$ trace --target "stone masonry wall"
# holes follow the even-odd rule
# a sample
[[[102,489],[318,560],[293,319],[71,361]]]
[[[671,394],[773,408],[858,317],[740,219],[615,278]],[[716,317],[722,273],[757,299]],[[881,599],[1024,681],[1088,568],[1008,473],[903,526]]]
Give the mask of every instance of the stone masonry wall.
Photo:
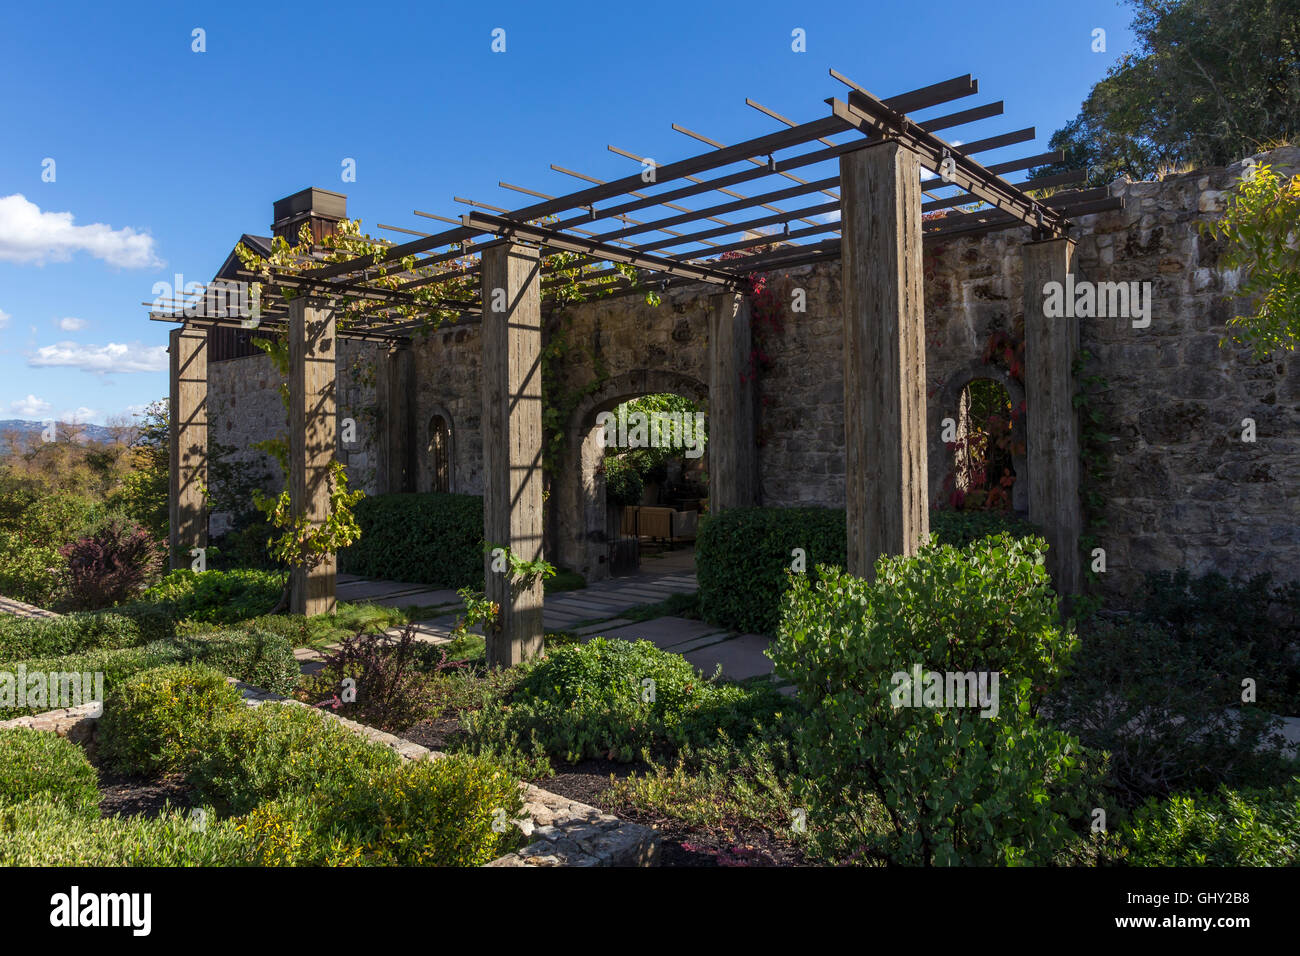
[[[1197,223],[1218,213],[1240,166],[1170,176],[1159,182],[1118,182],[1110,188],[1127,201],[1125,210],[1084,217],[1076,223],[1076,277],[1094,281],[1151,282],[1154,304],[1149,328],[1133,328],[1129,318],[1081,318],[1081,347],[1093,356],[1087,371],[1104,377],[1109,387],[1096,401],[1111,436],[1112,476],[1097,488],[1107,501],[1099,542],[1107,550],[1107,585],[1127,591],[1146,570],[1179,567],[1228,573],[1267,570],[1291,580],[1300,561],[1300,360],[1291,355],[1256,364],[1240,349],[1218,346],[1228,318],[1245,307],[1232,297],[1238,276],[1219,267],[1216,245],[1199,236]],[[772,366],[761,378],[758,434],[761,504],[781,506],[844,504],[843,399],[840,268],[834,261],[771,276],[768,285],[788,307],[783,330],[767,337]],[[1028,230],[1013,229],[976,237],[925,242],[930,498],[938,503],[953,460],[940,438],[943,418],[957,418],[961,390],[974,377],[1000,381],[1018,406],[1024,391],[1003,363],[983,364],[985,344],[996,331],[1023,334],[1022,248]],[[596,383],[571,416],[569,427],[579,435],[601,409],[653,389],[707,398],[709,287],[672,290],[655,309],[633,295],[569,307],[560,377],[562,390],[575,393]],[[451,419],[454,492],[482,493],[479,329],[471,323],[446,328],[415,344],[416,424],[420,490],[427,490],[428,425],[434,413]],[[262,357],[212,365],[214,435],[225,444],[245,444],[278,429],[284,415]],[[340,415],[374,401],[374,389],[356,382],[341,362]],[[358,417],[361,445],[347,457],[356,481],[374,461],[373,434]],[[1290,175],[1300,168],[1300,149],[1288,146],[1260,158]],[[549,501],[561,524],[574,521],[567,498]],[[570,440],[565,451],[568,468],[579,469],[581,443]],[[806,313],[788,312],[794,288],[806,292]],[[1242,419],[1256,421],[1257,441],[1242,443]],[[1014,500],[1023,508],[1025,483],[1021,474]]]

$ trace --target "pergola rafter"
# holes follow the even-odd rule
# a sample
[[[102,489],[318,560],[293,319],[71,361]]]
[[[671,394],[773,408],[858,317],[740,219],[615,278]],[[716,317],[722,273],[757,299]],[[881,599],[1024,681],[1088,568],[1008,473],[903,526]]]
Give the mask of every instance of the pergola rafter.
[[[1061,161],[1055,150],[984,165],[973,157],[1034,140],[1034,128],[1005,131],[954,145],[937,134],[1003,115],[1001,100],[915,119],[911,116],[978,94],[978,83],[967,74],[883,100],[832,69],[849,92],[826,100],[830,114],[800,123],[750,99],[745,103],[781,125],[779,129],[730,145],[674,122],[672,129],[709,147],[702,153],[664,164],[612,144],[609,150],[641,164],[641,172],[608,181],[552,163],[551,169],[587,184],[562,196],[498,180],[498,187],[537,200],[516,209],[456,195],[471,210],[458,217],[415,211],[448,227],[434,233],[384,224],[380,228],[412,237],[404,241],[370,240],[374,252],[343,257],[326,243],[287,267],[233,273],[264,287],[258,327],[289,337],[293,427],[291,495],[296,514],[321,524],[330,512],[327,479],[334,443],[336,338],[388,342],[382,368],[391,412],[382,441],[388,491],[412,491],[414,361],[408,343],[434,312],[481,321],[485,540],[528,562],[542,558],[542,482],[541,345],[544,313],[586,293],[612,297],[704,284],[716,289],[708,308],[711,509],[755,504],[757,466],[749,304],[742,292],[751,274],[837,260],[841,262],[849,571],[869,577],[879,554],[911,554],[927,535],[923,241],[1029,225],[1033,241],[1025,249],[1028,392],[1053,415],[1032,415],[1029,436],[1034,474],[1030,516],[1046,529],[1059,588],[1068,594],[1077,581],[1078,455],[1055,410],[1070,409],[1075,338],[1070,326],[1045,322],[1035,290],[1069,270],[1071,217],[1119,208],[1121,201],[1104,189],[1074,189],[1086,176],[1077,171],[1011,183],[1004,175]],[[484,558],[487,591],[502,609],[488,646],[489,663],[518,663],[541,647],[541,584],[516,591]],[[202,353],[195,326],[255,327],[239,316],[187,316],[206,293],[177,296],[150,318],[184,322],[186,337],[174,349]],[[333,605],[333,567],[295,577],[293,607],[315,614]],[[293,290],[290,303],[273,293]]]

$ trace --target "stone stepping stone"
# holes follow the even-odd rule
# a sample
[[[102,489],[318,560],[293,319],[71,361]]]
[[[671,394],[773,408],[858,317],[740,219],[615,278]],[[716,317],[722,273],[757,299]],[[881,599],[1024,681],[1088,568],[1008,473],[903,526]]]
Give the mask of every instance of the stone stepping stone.
[[[770,638],[754,634],[744,634],[729,640],[714,644],[686,653],[685,658],[707,675],[712,674],[720,663],[723,676],[733,680],[740,680],[773,673],[775,664],[762,653],[770,644]]]
[[[721,637],[728,633],[701,621],[677,617],[662,617],[650,621],[633,623],[622,627],[611,629],[605,628],[600,636],[628,640],[648,640],[661,649],[674,650],[681,645],[708,637],[716,636]]]

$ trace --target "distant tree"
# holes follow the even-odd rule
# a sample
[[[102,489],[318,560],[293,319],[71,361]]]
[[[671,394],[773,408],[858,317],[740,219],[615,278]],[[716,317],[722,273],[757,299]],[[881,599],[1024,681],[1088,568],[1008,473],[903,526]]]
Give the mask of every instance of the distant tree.
[[[1151,179],[1157,172],[1179,166],[1224,165],[1273,144],[1290,139],[1300,132],[1300,0],[1126,0],[1135,10],[1136,50],[1125,55],[1091,91],[1076,118],[1052,135],[1051,147],[1065,151],[1065,162],[1034,170],[1036,176],[1072,169],[1089,169],[1089,184],[1101,185],[1123,174],[1135,179]]]
[[[136,434],[129,450],[130,468],[110,500],[111,504],[144,527],[155,539],[165,541],[168,537],[169,509],[168,505],[170,457],[169,449],[168,400],[159,400],[149,404],[139,416]]]

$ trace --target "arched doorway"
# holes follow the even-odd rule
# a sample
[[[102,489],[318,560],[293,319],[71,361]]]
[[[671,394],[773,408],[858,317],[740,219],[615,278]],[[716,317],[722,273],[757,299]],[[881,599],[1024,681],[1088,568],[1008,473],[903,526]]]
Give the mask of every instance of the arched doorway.
[[[552,479],[552,492],[547,503],[555,550],[561,564],[583,574],[589,582],[610,576],[610,539],[623,529],[622,521],[615,527],[610,524],[610,503],[606,484],[607,458],[624,458],[625,453],[608,454],[603,439],[608,429],[612,413],[616,430],[618,407],[645,396],[670,394],[689,401],[697,411],[707,417],[708,387],[692,377],[675,372],[646,370],[629,373],[609,379],[574,411],[564,437],[563,468]],[[674,511],[701,507],[701,496],[688,494],[691,484],[707,483],[707,453],[678,463],[681,467],[665,468],[651,491],[656,503],[646,507],[671,507]],[[626,499],[635,489],[623,486],[621,498]],[[625,474],[629,462],[611,466]],[[643,502],[646,490],[642,481]]]

